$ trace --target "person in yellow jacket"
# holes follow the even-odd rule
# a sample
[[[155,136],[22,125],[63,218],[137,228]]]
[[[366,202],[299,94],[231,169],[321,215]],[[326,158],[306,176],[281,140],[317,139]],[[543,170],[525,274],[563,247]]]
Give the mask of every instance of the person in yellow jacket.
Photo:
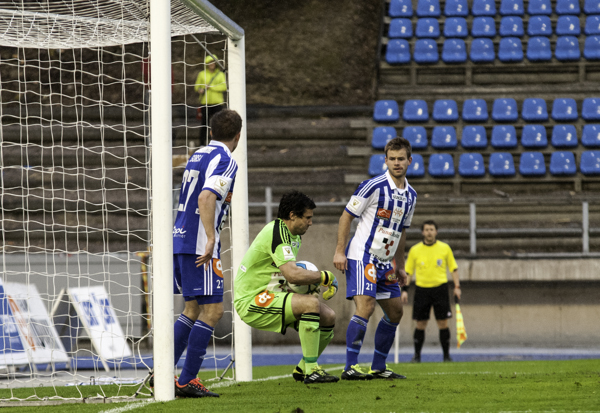
[[[447,269],[453,278],[454,286],[453,294],[460,300],[461,294],[458,267],[452,251],[449,245],[436,239],[438,226],[434,221],[430,220],[424,222],[421,227],[422,231],[423,241],[413,246],[409,251],[405,266],[405,270],[408,276],[408,282],[402,289],[401,301],[406,304],[408,300],[408,287],[411,276],[415,276],[416,289],[413,306],[413,318],[416,322],[416,327],[414,333],[414,343],[415,353],[412,362],[421,362],[421,351],[425,337],[425,331],[429,318],[432,305],[439,330],[439,336],[444,356],[444,361],[452,361],[449,353],[450,333],[448,326],[448,319],[452,317],[449,297]]]
[[[205,58],[205,70],[201,71],[196,78],[194,90],[199,94],[200,109],[202,126],[207,126],[211,117],[216,113],[225,108],[224,104],[225,100],[224,94],[227,90],[226,77],[224,73],[218,68],[214,58],[210,55]],[[204,128],[201,128],[201,142],[203,137],[206,137],[206,133],[203,133]]]

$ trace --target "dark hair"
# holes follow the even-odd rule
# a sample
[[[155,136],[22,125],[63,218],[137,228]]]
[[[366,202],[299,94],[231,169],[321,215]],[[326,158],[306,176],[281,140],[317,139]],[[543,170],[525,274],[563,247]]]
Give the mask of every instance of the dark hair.
[[[210,125],[213,139],[224,142],[233,140],[237,134],[241,131],[242,125],[242,120],[240,116],[236,111],[228,109],[223,109],[212,116],[210,120]]]
[[[421,230],[423,231],[425,225],[433,225],[435,227],[436,231],[438,230],[438,226],[436,222],[433,220],[427,220],[422,223]]]
[[[412,154],[412,150],[410,142],[406,139],[402,137],[397,137],[390,140],[386,145],[384,150],[386,157],[389,150],[399,150],[404,149],[406,150],[407,158],[410,158]]]
[[[285,220],[290,219],[290,212],[299,217],[302,217],[307,209],[311,210],[316,208],[314,201],[309,197],[302,193],[296,190],[291,190],[283,195],[280,201],[278,211],[277,217]]]

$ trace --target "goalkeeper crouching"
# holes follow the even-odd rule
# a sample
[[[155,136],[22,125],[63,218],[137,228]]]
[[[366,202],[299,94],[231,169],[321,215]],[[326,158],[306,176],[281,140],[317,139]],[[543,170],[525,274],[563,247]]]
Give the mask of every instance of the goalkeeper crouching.
[[[319,284],[328,288],[322,295],[325,300],[331,299],[337,291],[338,285],[335,276],[329,271],[310,271],[296,265],[296,259],[301,243],[301,237],[312,224],[313,211],[316,207],[315,203],[307,196],[297,191],[291,191],[283,195],[279,204],[278,217],[263,228],[252,243],[242,261],[234,281],[234,306],[241,319],[250,326],[258,329],[285,334],[287,328],[291,327],[298,330],[303,356],[293,373],[293,379],[307,383],[317,383],[336,382],[340,379],[324,371],[317,363],[318,357],[332,340],[335,321],[335,313],[330,307],[319,302],[318,298],[311,294],[301,294],[289,292],[288,284],[305,285]]]

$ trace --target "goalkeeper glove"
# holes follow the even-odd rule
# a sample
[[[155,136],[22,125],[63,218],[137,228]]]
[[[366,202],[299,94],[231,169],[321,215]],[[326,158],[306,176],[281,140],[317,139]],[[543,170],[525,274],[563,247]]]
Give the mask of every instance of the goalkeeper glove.
[[[323,293],[323,299],[328,300],[332,298],[337,292],[338,288],[338,283],[336,278],[331,271],[321,271],[321,285],[326,287],[329,289]]]

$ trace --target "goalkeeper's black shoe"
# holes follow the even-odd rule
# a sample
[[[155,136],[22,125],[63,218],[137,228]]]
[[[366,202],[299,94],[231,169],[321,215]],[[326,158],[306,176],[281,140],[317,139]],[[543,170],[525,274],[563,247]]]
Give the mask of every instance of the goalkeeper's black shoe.
[[[371,374],[363,372],[357,363],[349,369],[344,371],[341,376],[342,380],[371,380],[374,378]]]
[[[401,375],[396,373],[386,367],[386,369],[382,371],[376,370],[372,370],[372,368],[369,372],[373,377],[375,379],[406,379],[406,376]]]
[[[219,395],[210,391],[200,383],[199,379],[195,378],[187,384],[183,386],[176,382],[175,393],[175,397],[186,398],[192,398],[215,397],[219,397]]]
[[[297,382],[301,381],[303,382],[306,377],[306,373],[305,375],[303,371],[299,366],[296,366],[292,374],[293,379]]]
[[[304,384],[321,383],[333,383],[338,381],[340,379],[336,376],[334,376],[324,371],[321,367],[318,366],[313,369],[311,373],[306,375],[304,379]]]

